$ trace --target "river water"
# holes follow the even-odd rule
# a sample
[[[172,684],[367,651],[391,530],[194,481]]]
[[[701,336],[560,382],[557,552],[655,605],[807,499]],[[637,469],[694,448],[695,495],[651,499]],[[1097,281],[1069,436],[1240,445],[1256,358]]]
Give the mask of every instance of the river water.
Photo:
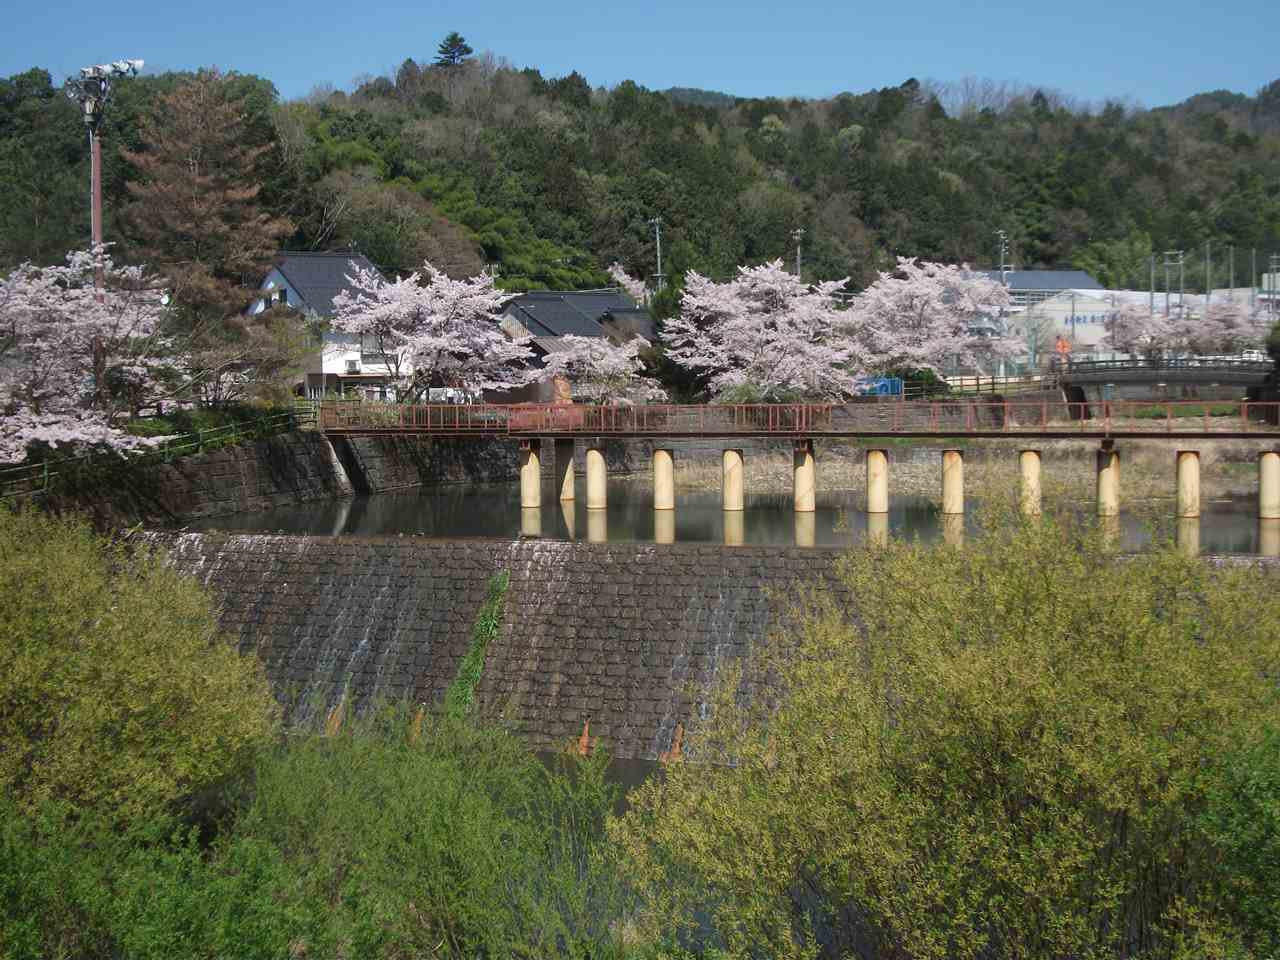
[[[654,512],[651,484],[642,480],[610,480],[607,511],[588,511],[582,498],[568,504],[557,503],[550,488],[544,489],[541,509],[521,510],[518,483],[425,488],[301,504],[219,517],[189,525],[189,529],[234,532],[380,536],[409,535],[445,538],[514,538],[522,536],[601,542],[677,542],[834,547],[852,546],[883,530],[869,528],[867,515],[860,509],[861,493],[828,490],[819,494],[815,514],[795,515],[789,494],[748,494],[742,513],[723,512],[718,491],[678,494],[675,511]],[[1207,554],[1251,554],[1274,551],[1275,531],[1260,530],[1253,499],[1205,502],[1198,532],[1200,551]],[[947,528],[933,503],[923,496],[891,497],[887,526],[888,534],[931,542],[956,534],[956,527]],[[1121,514],[1121,549],[1140,550],[1155,536],[1174,536],[1171,501],[1162,506],[1153,525],[1152,514]],[[964,524],[966,535],[976,533],[972,509]]]

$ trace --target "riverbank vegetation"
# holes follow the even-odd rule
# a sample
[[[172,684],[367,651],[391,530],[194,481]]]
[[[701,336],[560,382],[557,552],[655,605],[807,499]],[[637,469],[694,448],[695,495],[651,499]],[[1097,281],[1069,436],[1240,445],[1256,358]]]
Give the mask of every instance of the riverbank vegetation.
[[[957,548],[901,543],[847,554],[838,573],[859,601],[856,615],[821,595],[799,596],[788,627],[707,693],[712,709],[620,811],[604,752],[536,757],[508,732],[473,711],[394,704],[329,714],[321,729],[281,728],[258,664],[218,639],[205,590],[152,557],[102,543],[77,522],[0,510],[0,654],[12,668],[1,675],[0,958],[419,957],[1265,957],[1280,949],[1280,696],[1280,602],[1264,572],[1213,567],[1170,550],[1117,559],[1102,533],[1064,521],[987,516],[978,546]],[[503,588],[496,580],[476,621],[477,650],[496,633]],[[457,680],[474,684],[475,662]]]

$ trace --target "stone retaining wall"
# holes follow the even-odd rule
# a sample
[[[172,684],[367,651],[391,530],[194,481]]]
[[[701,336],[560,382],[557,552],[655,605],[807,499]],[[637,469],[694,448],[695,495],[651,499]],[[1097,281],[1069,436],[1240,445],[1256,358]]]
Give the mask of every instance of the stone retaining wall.
[[[160,463],[89,472],[68,482],[66,488],[40,497],[42,505],[57,512],[76,511],[88,515],[101,527],[112,528],[142,523],[166,525],[244,511],[261,510],[301,501],[349,496],[352,490],[327,441],[317,433],[296,432]]]
[[[535,748],[558,749],[580,733],[585,721],[617,757],[652,759],[670,747],[676,725],[700,714],[700,695],[726,665],[766,638],[804,586],[825,586],[843,594],[834,576],[835,551],[678,545],[431,541],[414,539],[147,534],[147,540],[172,547],[178,566],[198,576],[219,595],[221,624],[243,649],[261,656],[273,686],[300,722],[332,707],[345,695],[359,707],[375,696],[437,703],[456,675],[491,576],[505,570],[510,578],[499,638],[489,648],[477,697],[482,710],[503,720]]]

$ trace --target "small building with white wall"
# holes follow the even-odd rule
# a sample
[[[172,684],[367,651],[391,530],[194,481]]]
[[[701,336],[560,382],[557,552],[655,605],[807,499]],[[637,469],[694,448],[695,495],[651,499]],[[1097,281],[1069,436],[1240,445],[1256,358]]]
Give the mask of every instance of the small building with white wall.
[[[259,286],[263,296],[250,306],[249,313],[255,315],[273,306],[285,306],[299,311],[318,323],[334,316],[334,299],[340,292],[354,289],[347,277],[360,269],[377,270],[362,254],[346,252],[285,251]],[[325,329],[304,367],[303,394],[316,400],[327,395],[346,396],[357,395],[364,399],[391,399],[390,376],[380,354],[365,348],[359,336]]]

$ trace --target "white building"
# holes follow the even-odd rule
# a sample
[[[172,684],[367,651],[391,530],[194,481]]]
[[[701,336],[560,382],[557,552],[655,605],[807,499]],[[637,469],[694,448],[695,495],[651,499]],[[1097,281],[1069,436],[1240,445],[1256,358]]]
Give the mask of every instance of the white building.
[[[264,296],[250,307],[249,314],[259,314],[270,306],[284,305],[301,311],[317,321],[334,316],[333,299],[340,291],[352,289],[347,277],[358,268],[376,269],[363,255],[350,253],[283,252],[260,286]],[[365,399],[391,399],[389,374],[381,355],[363,348],[358,336],[325,330],[305,366],[304,395],[310,398],[358,395]]]

